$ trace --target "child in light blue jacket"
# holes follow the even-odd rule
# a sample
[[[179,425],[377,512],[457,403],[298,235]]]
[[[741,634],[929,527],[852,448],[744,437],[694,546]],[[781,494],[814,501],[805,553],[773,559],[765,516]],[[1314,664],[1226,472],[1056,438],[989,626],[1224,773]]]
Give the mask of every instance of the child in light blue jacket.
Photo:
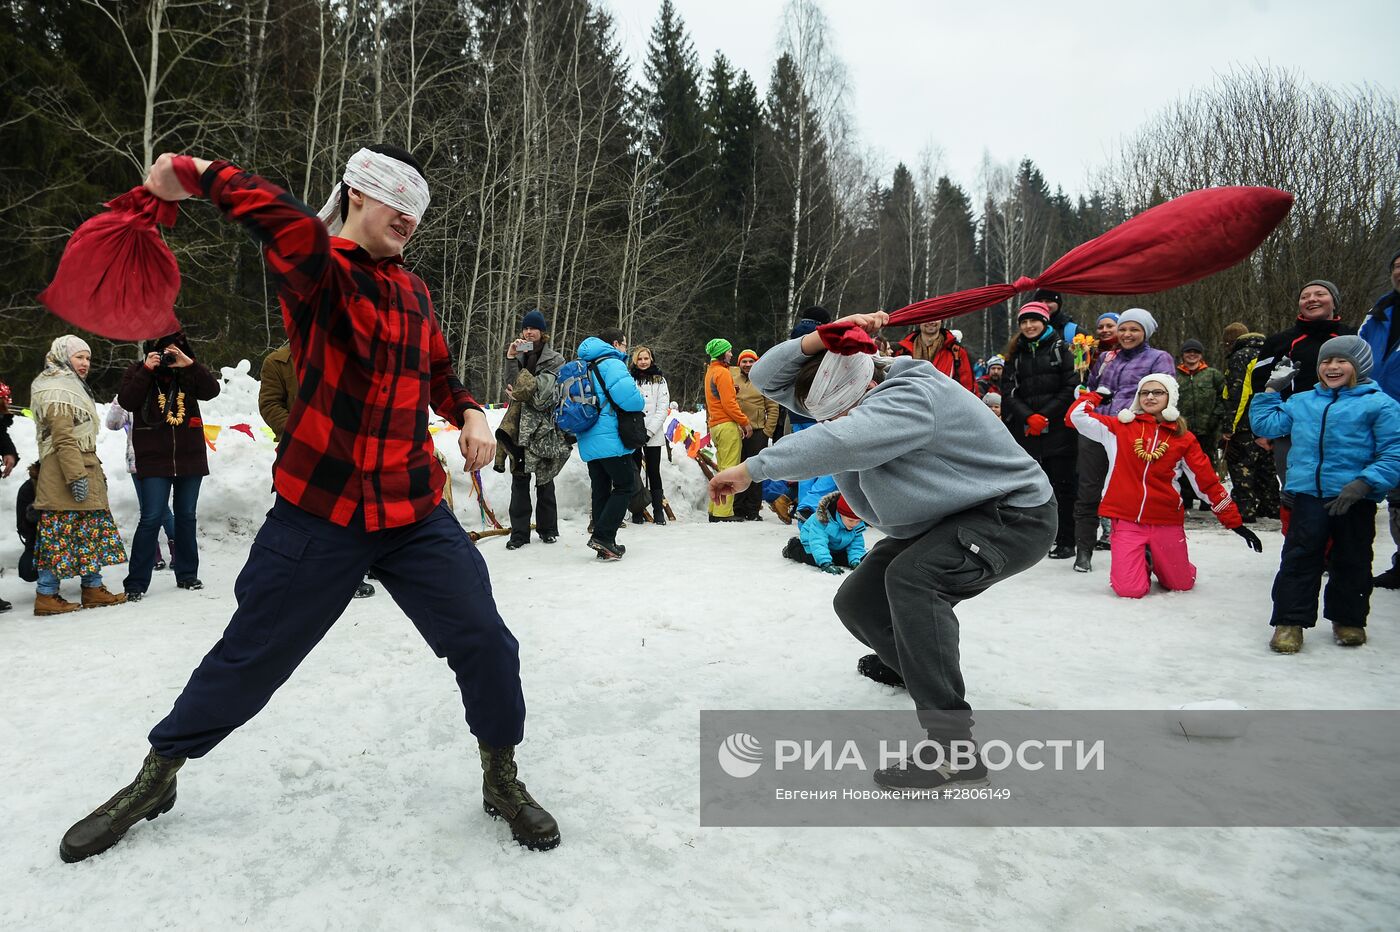
[[[1295,503],[1274,586],[1271,649],[1281,653],[1295,653],[1302,648],[1303,629],[1315,627],[1322,574],[1329,574],[1323,598],[1323,616],[1332,622],[1334,639],[1344,646],[1364,645],[1372,582],[1373,544],[1377,506],[1388,490],[1400,484],[1400,405],[1371,381],[1372,353],[1365,339],[1348,334],[1327,340],[1319,350],[1318,382],[1313,389],[1293,394],[1285,402],[1278,389],[1292,381],[1292,368],[1276,365],[1265,392],[1253,396],[1249,412],[1251,426],[1258,437],[1291,436],[1285,491],[1294,493]]]
[[[818,567],[825,572],[839,575],[847,568],[856,569],[866,554],[864,535],[866,524],[851,509],[839,492],[832,492],[820,500],[814,513],[800,524],[800,538],[791,538],[783,551],[783,557]]]

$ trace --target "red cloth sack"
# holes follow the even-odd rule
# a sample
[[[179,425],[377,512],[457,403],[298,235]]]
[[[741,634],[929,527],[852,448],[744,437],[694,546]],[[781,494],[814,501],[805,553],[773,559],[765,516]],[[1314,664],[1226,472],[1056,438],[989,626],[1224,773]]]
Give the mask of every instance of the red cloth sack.
[[[1248,257],[1287,215],[1294,201],[1292,194],[1268,187],[1217,187],[1190,192],[1146,211],[1070,251],[1035,278],[1021,278],[1011,284],[989,285],[919,301],[891,314],[889,324],[910,324],[943,319],[998,304],[1022,292],[1043,288],[1080,295],[1147,294],[1181,286],[1228,268]]]
[[[126,341],[150,339],[182,329],[173,309],[180,286],[180,275],[175,258],[155,227],[174,225],[179,205],[159,199],[139,185],[105,205],[109,210],[84,222],[72,235],[64,251],[52,283],[37,297],[51,312],[79,328],[110,339]]]

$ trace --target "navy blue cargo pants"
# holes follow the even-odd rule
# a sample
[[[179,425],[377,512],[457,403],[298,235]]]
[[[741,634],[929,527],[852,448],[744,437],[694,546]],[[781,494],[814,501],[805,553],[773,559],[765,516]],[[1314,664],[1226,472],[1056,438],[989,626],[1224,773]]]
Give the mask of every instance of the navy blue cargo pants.
[[[170,713],[150,732],[151,747],[164,757],[199,758],[259,712],[340,617],[369,567],[434,651],[455,673],[471,731],[481,742],[496,747],[516,745],[522,739],[525,710],[519,675],[518,643],[496,610],[485,562],[444,503],[415,524],[373,532],[365,531],[361,510],[345,528],[301,510],[278,496],[255,540],[248,560],[235,583],[236,610],[222,637],[199,664]]]
[[[1270,625],[1312,628],[1317,622],[1319,589],[1322,593],[1324,618],[1340,626],[1366,627],[1373,585],[1372,566],[1377,503],[1365,500],[1355,503],[1344,515],[1329,515],[1325,508],[1332,500],[1297,492],[1293,497],[1292,516],[1281,554],[1280,566],[1272,588],[1273,610]],[[1329,577],[1325,589],[1321,586],[1324,573]]]

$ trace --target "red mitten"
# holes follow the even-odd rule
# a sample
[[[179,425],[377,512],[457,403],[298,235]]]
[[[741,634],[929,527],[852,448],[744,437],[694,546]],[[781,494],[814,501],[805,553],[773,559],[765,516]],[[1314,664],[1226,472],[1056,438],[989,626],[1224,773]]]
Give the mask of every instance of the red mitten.
[[[858,353],[876,353],[879,349],[872,336],[863,328],[851,322],[839,320],[818,326],[816,331],[826,349],[839,355],[854,355]]]
[[[1048,419],[1040,414],[1032,414],[1027,418],[1026,425],[1026,434],[1029,436],[1038,436],[1044,432],[1048,425]]]

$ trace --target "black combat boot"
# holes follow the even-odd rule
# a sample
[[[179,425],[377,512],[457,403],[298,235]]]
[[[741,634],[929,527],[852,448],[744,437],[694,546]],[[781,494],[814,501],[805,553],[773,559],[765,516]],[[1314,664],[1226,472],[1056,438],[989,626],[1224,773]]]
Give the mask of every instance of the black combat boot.
[[[150,750],[136,779],[91,814],[71,827],[60,842],[60,856],[63,861],[73,863],[103,852],[118,843],[129,829],[143,819],[152,820],[172,809],[176,799],[176,775],[186,758],[165,758]]]
[[[654,524],[659,525],[666,525],[665,506],[664,496],[659,492],[654,492],[652,498],[653,507],[652,511]]]
[[[1094,548],[1080,545],[1076,549],[1076,553],[1075,562],[1073,568],[1076,572],[1084,573],[1088,573],[1092,571],[1092,559]]]
[[[484,744],[478,744],[483,771],[483,808],[488,815],[507,821],[517,843],[532,850],[551,850],[560,844],[560,834],[556,820],[529,795],[524,783],[518,780],[513,747],[492,748]]]

